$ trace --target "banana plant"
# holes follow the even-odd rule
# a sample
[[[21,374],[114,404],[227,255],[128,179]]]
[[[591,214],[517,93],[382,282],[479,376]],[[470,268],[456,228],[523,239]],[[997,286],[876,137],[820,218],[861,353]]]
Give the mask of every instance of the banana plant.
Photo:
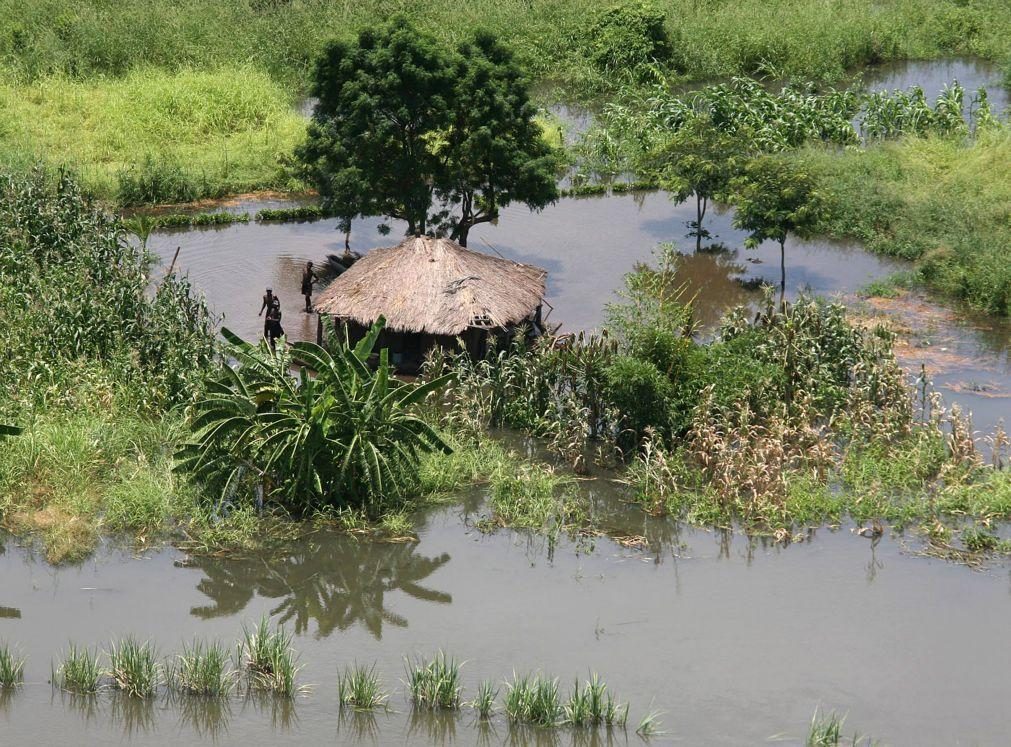
[[[404,497],[414,484],[421,455],[436,450],[448,453],[450,448],[429,424],[414,414],[414,407],[445,384],[452,375],[442,376],[422,384],[403,382],[393,377],[386,348],[379,351],[377,365],[370,365],[385,320],[380,319],[354,347],[326,321],[328,344],[325,348],[310,342],[299,342],[271,351],[266,344],[252,345],[224,328],[225,355],[232,360],[209,385],[206,397],[195,405],[191,423],[193,438],[182,448],[180,466],[221,487],[221,502],[226,502],[250,485],[294,511],[307,511],[322,505],[361,506],[376,510]]]

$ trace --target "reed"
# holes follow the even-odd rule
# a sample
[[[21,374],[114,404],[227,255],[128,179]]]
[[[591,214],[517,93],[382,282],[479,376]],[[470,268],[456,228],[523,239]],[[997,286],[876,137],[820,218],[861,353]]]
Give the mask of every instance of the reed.
[[[817,708],[811,722],[806,742],[806,747],[836,747],[840,744],[842,737],[842,732],[845,716],[841,717],[834,712],[823,714]]]
[[[53,684],[69,692],[77,694],[90,694],[98,691],[105,672],[101,665],[100,655],[98,651],[78,646],[71,642],[64,654],[58,667],[54,667],[52,678]]]
[[[243,627],[243,639],[239,645],[238,657],[249,678],[250,685],[257,689],[271,692],[282,697],[292,697],[300,690],[295,681],[302,666],[297,663],[298,655],[291,646],[292,636],[281,626],[271,631],[268,620],[265,615],[254,629]]]
[[[558,679],[549,679],[538,674],[534,675],[517,676],[514,674],[513,682],[506,682],[507,691],[504,704],[506,714],[510,721],[535,725],[542,727],[553,727],[559,724],[564,715],[564,710],[559,698]]]
[[[130,636],[119,642],[112,644],[108,653],[110,665],[109,674],[118,689],[131,697],[146,698],[154,696],[163,679],[163,668],[157,660],[157,654],[153,645],[148,642],[141,643]]]
[[[597,673],[593,673],[581,687],[578,679],[574,684],[572,692],[564,706],[565,722],[575,726],[598,726],[602,725],[622,727],[626,726],[629,707],[627,703],[617,702]]]
[[[341,705],[353,708],[357,710],[369,710],[385,706],[389,696],[382,686],[380,677],[375,668],[375,664],[368,666],[355,664],[345,668],[338,676],[338,698]]]
[[[25,657],[19,657],[7,644],[0,644],[0,691],[16,688],[23,682],[23,675],[25,663]]]
[[[236,684],[237,674],[233,667],[230,652],[219,643],[205,643],[197,639],[189,644],[184,644],[183,651],[178,657],[169,674],[169,680],[173,688],[182,693],[211,697],[223,697],[231,693]]]
[[[431,710],[454,710],[459,708],[462,688],[460,681],[460,663],[440,650],[430,661],[417,658],[413,661],[405,661],[408,688],[415,708]]]
[[[483,681],[478,685],[477,696],[471,705],[477,711],[480,718],[486,720],[490,718],[494,713],[496,700],[499,690],[489,681]]]
[[[663,714],[658,711],[650,711],[641,718],[636,730],[636,734],[643,738],[647,739],[662,734],[661,728],[662,724],[659,717]]]

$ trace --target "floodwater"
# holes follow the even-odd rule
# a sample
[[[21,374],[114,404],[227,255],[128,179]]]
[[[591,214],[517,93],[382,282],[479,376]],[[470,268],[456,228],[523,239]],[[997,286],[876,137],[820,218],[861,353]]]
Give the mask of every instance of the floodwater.
[[[0,538],[0,636],[28,657],[25,686],[13,694],[0,693],[1,743],[174,744],[638,744],[633,728],[645,711],[663,711],[660,743],[736,745],[801,744],[816,707],[848,714],[845,727],[893,745],[1006,745],[1006,705],[1011,695],[1006,621],[1011,610],[1011,574],[1005,564],[978,571],[917,555],[901,536],[870,541],[842,527],[787,546],[677,527],[623,504],[619,488],[600,481],[583,484],[609,532],[645,538],[629,548],[607,538],[549,541],[520,532],[481,533],[473,527],[486,511],[479,493],[418,518],[418,542],[389,545],[321,531],[274,555],[226,559],[191,557],[172,548],[135,555],[110,546],[80,566],[53,568],[11,539]],[[472,233],[471,247],[547,268],[551,320],[567,331],[598,329],[626,273],[666,241],[685,252],[679,271],[696,300],[698,320],[709,329],[728,307],[757,301],[756,281],[779,282],[778,247],[746,251],[726,212],[713,212],[706,225],[729,250],[694,253],[685,233],[694,206],[673,206],[663,193],[567,199],[536,215],[516,206]],[[166,656],[196,636],[231,643],[264,613],[293,630],[304,668],[299,679],[313,688],[292,703],[238,696],[218,706],[162,696],[143,704],[105,693],[94,699],[72,698],[48,685],[51,662],[69,641],[106,646],[112,638],[130,634],[154,641]],[[915,296],[859,301],[856,290],[905,266],[848,244],[792,241],[787,244],[787,295],[805,291],[840,298],[864,314],[886,316],[900,331],[899,357],[914,373],[922,362],[947,397],[975,411],[977,428],[1011,417],[1011,325],[964,314]],[[312,338],[316,320],[300,312],[299,273],[304,263],[344,249],[333,220],[298,224],[246,224],[155,233],[149,244],[167,263],[179,246],[179,263],[232,330],[254,339],[263,323],[256,315],[264,287],[272,286],[282,300],[289,337]],[[560,678],[565,692],[574,678],[596,670],[631,707],[631,729],[597,741],[585,732],[512,730],[501,716],[482,726],[472,716],[426,717],[414,714],[404,695],[404,655],[430,655],[441,648],[464,660],[464,698],[472,697],[478,682],[536,669]],[[388,713],[341,715],[336,700],[337,668],[353,663],[375,663],[392,695]],[[357,221],[350,242],[359,252],[392,242],[376,233],[377,221]],[[929,86],[910,63],[889,68],[883,87]],[[238,201],[223,209],[249,212],[289,202]],[[961,68],[936,75],[976,87]]]
[[[999,65],[986,60],[975,58],[955,58],[946,60],[920,61],[904,61],[889,63],[867,69],[861,76],[862,88],[873,91],[906,90],[917,84],[923,89],[927,101],[933,104],[939,94],[955,80],[966,90],[965,106],[967,111],[973,97],[980,88],[986,89],[992,113],[997,116],[1008,112],[1009,90],[1003,83],[1003,72]]]
[[[469,246],[477,251],[496,252],[512,260],[538,265],[548,270],[548,301],[554,309],[549,321],[563,324],[562,331],[590,330],[602,325],[605,304],[618,300],[615,292],[623,286],[623,276],[639,262],[651,261],[654,250],[665,241],[694,248],[694,240],[685,239],[686,221],[694,218],[694,205],[674,206],[663,192],[563,199],[538,214],[516,205],[503,210],[497,225],[482,224],[471,231]],[[230,329],[248,337],[257,335],[263,321],[256,316],[265,286],[270,286],[282,298],[283,324],[290,337],[306,337],[315,334],[315,319],[301,318],[300,273],[307,259],[319,264],[330,254],[343,252],[344,236],[336,230],[335,219],[309,223],[267,224],[251,223],[153,233],[148,245],[168,263],[177,247],[181,247],[177,267],[186,271]],[[869,254],[857,246],[838,242],[789,240],[787,244],[787,281],[790,294],[805,291],[822,294],[851,291],[907,266],[900,262]],[[779,246],[768,242],[758,250],[728,255],[716,253],[686,260],[686,277],[700,293],[702,321],[713,322],[720,308],[745,300],[734,277],[779,283]],[[354,223],[350,247],[359,252],[396,242],[403,229],[394,222],[390,237],[377,233],[378,219],[363,219]],[[712,212],[705,225],[725,245],[741,247],[746,233],[731,227],[731,213]],[[250,213],[283,204],[273,200],[240,202],[227,209]]]
[[[624,277],[637,263],[650,261],[657,246],[670,241],[684,253],[679,270],[702,327],[711,329],[728,308],[757,301],[761,293],[753,287],[761,282],[779,285],[779,246],[767,241],[760,249],[694,252],[694,239],[686,238],[686,222],[694,218],[694,204],[673,205],[663,192],[563,199],[538,214],[516,205],[504,209],[497,225],[482,225],[471,231],[470,247],[548,269],[549,320],[564,332],[597,329],[605,320],[606,304],[617,301]],[[148,245],[168,263],[179,246],[178,266],[188,274],[229,328],[250,340],[261,334],[262,320],[257,314],[265,287],[272,287],[282,300],[283,326],[290,339],[315,339],[316,316],[301,312],[300,274],[306,260],[322,263],[328,254],[341,254],[345,242],[333,219],[311,223],[241,224],[153,233]],[[1011,325],[945,309],[929,302],[915,299],[905,304],[879,305],[875,312],[898,318],[900,328],[909,330],[899,356],[915,375],[922,362],[946,398],[972,411],[978,428],[989,431],[1001,419],[1011,423]],[[802,291],[857,303],[856,292],[870,282],[909,267],[901,261],[870,254],[856,244],[823,240],[802,241],[792,238],[787,243],[787,295],[793,298]],[[394,223],[390,237],[377,232],[378,219],[355,221],[350,246],[361,252],[396,241],[403,228]],[[745,233],[732,228],[730,211],[711,209],[705,225],[725,247],[742,247]],[[242,213],[291,204],[274,200],[245,200],[226,207]]]
[[[507,531],[485,536],[471,527],[482,511],[480,501],[438,510],[423,519],[417,544],[381,544],[325,532],[295,544],[279,556],[229,560],[194,558],[170,549],[137,557],[111,549],[79,567],[53,569],[10,542],[0,560],[1,636],[28,656],[25,687],[0,701],[0,731],[6,744],[348,743],[357,744],[594,744],[579,732],[515,732],[500,716],[483,728],[465,711],[460,717],[432,718],[413,715],[404,694],[404,656],[445,650],[464,660],[464,698],[471,697],[481,679],[503,680],[532,669],[561,678],[562,690],[592,669],[630,704],[633,722],[652,709],[663,711],[660,743],[750,745],[773,741],[799,745],[815,707],[848,713],[847,727],[894,745],[1006,745],[1006,704],[1011,695],[1006,625],[1011,606],[1007,568],[980,571],[912,555],[898,539],[884,538],[877,544],[841,528],[786,547],[706,532],[678,532],[670,523],[640,518],[627,529],[651,540],[646,549],[627,549],[601,538],[591,552],[563,540],[551,554],[545,540]],[[54,692],[48,682],[51,660],[70,640],[107,646],[110,638],[130,634],[154,641],[167,656],[195,637],[233,643],[242,628],[264,614],[292,629],[304,668],[299,679],[313,689],[290,704],[237,697],[218,707],[163,696],[143,705],[105,692],[92,701]],[[354,662],[375,664],[392,694],[389,713],[340,717],[336,699],[337,668]],[[612,742],[639,743],[633,728]]]

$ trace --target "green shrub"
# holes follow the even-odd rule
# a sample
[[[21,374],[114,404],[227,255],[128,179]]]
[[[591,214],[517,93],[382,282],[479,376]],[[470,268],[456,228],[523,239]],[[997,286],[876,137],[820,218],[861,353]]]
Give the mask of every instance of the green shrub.
[[[613,6],[600,13],[587,33],[588,56],[599,69],[606,71],[629,71],[652,62],[668,63],[672,60],[674,50],[672,40],[666,26],[666,14],[660,7],[650,2],[638,2],[630,0]]]
[[[617,356],[605,370],[605,387],[607,401],[623,414],[622,426],[630,432],[623,441],[630,445],[638,442],[648,427],[666,431],[670,421],[668,407],[673,395],[673,387],[670,381],[653,363],[629,356]]]

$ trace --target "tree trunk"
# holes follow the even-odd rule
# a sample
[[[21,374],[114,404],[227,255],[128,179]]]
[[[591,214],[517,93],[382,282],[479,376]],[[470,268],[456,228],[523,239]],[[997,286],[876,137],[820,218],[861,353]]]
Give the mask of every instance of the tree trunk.
[[[470,226],[469,224],[459,224],[457,227],[457,236],[456,240],[459,245],[463,247],[467,247],[467,243]]]
[[[780,240],[781,252],[781,297],[780,299],[781,305],[785,298],[786,275],[785,266],[785,237]]]
[[[702,235],[702,222],[706,212],[707,206],[707,198],[701,197],[696,192],[697,208],[696,237],[696,252],[701,251]]]

